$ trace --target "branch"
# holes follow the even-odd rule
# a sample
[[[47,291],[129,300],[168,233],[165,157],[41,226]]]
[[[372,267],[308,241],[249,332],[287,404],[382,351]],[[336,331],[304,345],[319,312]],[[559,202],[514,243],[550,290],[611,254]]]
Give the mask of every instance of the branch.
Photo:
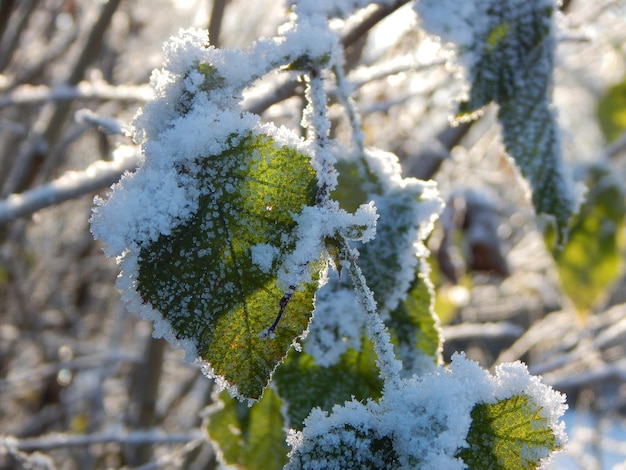
[[[340,41],[341,45],[346,49],[353,45],[371,29],[382,20],[402,6],[410,2],[407,0],[397,0],[391,4],[386,6],[380,6],[375,10],[360,23],[342,37]],[[289,80],[279,84],[272,90],[267,91],[264,98],[260,98],[251,102],[244,106],[247,111],[256,114],[261,114],[271,106],[288,98],[294,95],[299,84],[294,80]]]
[[[136,355],[120,352],[118,353],[100,353],[79,357],[69,360],[50,363],[20,371],[16,373],[12,373],[7,377],[0,380],[0,393],[4,390],[10,387],[18,387],[25,383],[31,383],[35,380],[42,380],[50,376],[55,375],[62,369],[74,370],[97,368],[112,362],[117,364],[127,362],[135,363],[140,361]]]
[[[112,161],[97,161],[82,171],[69,171],[56,180],[20,194],[13,194],[0,202],[0,225],[21,217],[30,215],[43,208],[75,198],[109,186],[118,181],[122,174],[135,168],[139,161],[139,153],[136,148],[124,147],[125,154]]]
[[[372,14],[367,17],[353,29],[344,36],[341,41],[342,44],[346,49],[356,43],[360,38],[366,34],[378,23],[401,7],[409,2],[409,0],[397,0],[391,4],[383,6],[379,6]]]
[[[2,449],[17,449],[23,451],[46,450],[73,447],[82,447],[97,444],[105,444],[110,443],[126,445],[163,444],[184,444],[201,439],[206,440],[204,433],[200,430],[185,434],[169,434],[156,429],[127,432],[123,430],[92,434],[80,434],[58,433],[49,434],[38,437],[18,439],[10,436],[0,436],[0,456]]]
[[[498,323],[464,323],[457,325],[443,327],[443,336],[446,341],[459,340],[465,340],[479,338],[491,339],[504,338],[518,338],[522,336],[525,330],[520,326],[507,322],[502,322]]]
[[[44,85],[35,86],[31,85],[21,85],[5,96],[0,99],[0,108],[19,105],[34,105],[43,103],[76,100],[91,100],[95,99],[100,100],[134,101],[145,102],[152,98],[152,89],[147,85],[136,86],[112,85],[103,81],[93,82],[82,81],[76,86],[60,85],[52,87]]]

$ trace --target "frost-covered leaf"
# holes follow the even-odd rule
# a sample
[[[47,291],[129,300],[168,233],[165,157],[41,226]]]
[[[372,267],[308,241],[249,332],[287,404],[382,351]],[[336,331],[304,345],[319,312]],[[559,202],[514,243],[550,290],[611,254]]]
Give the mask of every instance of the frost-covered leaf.
[[[290,428],[301,429],[304,420],[315,406],[329,412],[335,404],[344,402],[353,397],[359,400],[364,400],[370,398],[376,399],[380,397],[383,384],[379,377],[375,354],[369,341],[364,338],[364,343],[360,350],[349,349],[341,355],[337,363],[329,366],[320,366],[316,364],[313,357],[305,353],[291,352],[277,371],[274,378],[278,391],[288,404],[287,413],[289,420],[288,424]]]
[[[392,432],[387,434],[379,429],[376,413],[369,404],[364,404],[352,399],[341,406],[335,407],[330,415],[319,409],[315,409],[305,422],[306,427],[303,433],[292,433],[287,440],[293,448],[289,455],[289,463],[285,466],[285,470],[310,470],[319,469],[332,470],[355,469],[398,469],[397,454],[393,447]]]
[[[507,151],[531,186],[532,200],[536,213],[550,216],[554,222],[557,237],[556,242],[560,246],[566,241],[568,233],[568,225],[575,212],[577,203],[573,191],[572,185],[564,171],[560,147],[559,132],[554,114],[546,101],[533,101],[528,97],[521,94],[513,99],[501,104],[498,115],[502,124],[503,138]]]
[[[540,466],[540,461],[558,448],[555,436],[546,419],[539,414],[540,408],[527,397],[522,395],[518,395],[497,402],[493,404],[477,404],[471,412],[472,423],[467,438],[468,447],[462,450],[459,455],[467,465],[469,469],[484,470],[505,470],[534,469]]]
[[[618,138],[622,133],[626,131],[626,76],[622,81],[608,88],[605,93],[598,102],[596,114],[603,134],[607,142],[612,142]]]
[[[558,245],[566,240],[568,223],[576,208],[577,202],[562,160],[558,126],[550,105],[555,44],[552,21],[555,4],[554,0],[491,0],[483,2],[453,2],[449,0],[421,0],[415,5],[424,27],[433,34],[440,34],[443,40],[457,43],[460,63],[466,68],[466,74],[471,87],[468,99],[461,104],[458,117],[462,120],[475,117],[484,106],[493,101],[499,105],[498,118],[502,126],[504,144],[509,155],[530,186],[533,204],[537,213],[546,215],[555,223]]]
[[[418,468],[456,470],[467,468],[486,469],[513,469],[534,468],[540,460],[561,447],[564,442],[563,423],[558,421],[565,409],[562,396],[532,377],[521,363],[497,366],[495,377],[462,356],[455,355],[449,368],[438,368],[427,374],[399,380],[392,384],[387,383],[380,400],[363,402],[352,400],[334,407],[330,413],[316,409],[308,416],[302,431],[289,433],[288,442],[292,449],[288,469],[315,469],[377,468],[411,470]]]
[[[404,300],[390,313],[390,317],[386,324],[390,330],[395,347],[397,355],[403,364],[403,371],[423,373],[439,363],[441,358],[442,338],[441,338],[438,319],[433,309],[433,289],[427,274],[418,272]]]
[[[143,301],[149,303],[164,316],[179,339],[193,342],[197,355],[209,364],[213,373],[221,377],[244,397],[255,399],[260,397],[275,367],[283,358],[291,345],[306,329],[311,315],[316,284],[312,282],[296,288],[290,298],[279,326],[272,337],[262,336],[279,313],[279,304],[289,286],[280,286],[276,280],[281,254],[293,248],[292,232],[296,225],[293,216],[303,205],[313,205],[316,192],[316,180],[307,156],[287,147],[276,147],[271,137],[251,134],[235,143],[221,154],[198,160],[198,186],[202,189],[197,211],[189,218],[152,243],[141,246],[137,289]]]
[[[243,469],[254,469],[261,468],[269,470],[279,470],[285,465],[289,449],[286,443],[286,433],[281,411],[282,403],[279,397],[269,388],[260,400],[251,407],[232,398],[223,392],[217,397],[217,404],[212,406],[209,412],[207,430],[210,440],[218,447],[220,459],[226,464]]]
[[[590,309],[607,294],[612,282],[616,280],[621,271],[622,250],[624,246],[624,225],[626,213],[626,203],[622,182],[617,179],[609,168],[599,165],[588,168],[586,181],[588,188],[584,203],[572,222],[569,239],[562,250],[553,250],[562,287],[579,312],[584,313]]]
[[[431,225],[441,207],[441,202],[430,184],[411,178],[402,178],[396,157],[382,152],[372,153],[363,160],[344,164],[346,172],[340,174],[338,187],[334,194],[342,204],[350,206],[360,203],[358,198],[373,198],[379,211],[375,239],[359,247],[360,256],[357,262],[361,268],[381,312],[396,344],[396,353],[402,360],[406,371],[415,372],[429,362],[431,366],[439,361],[440,336],[431,302],[431,287],[428,278],[420,272],[418,265],[425,266],[427,250],[423,244],[423,239],[430,233]]]

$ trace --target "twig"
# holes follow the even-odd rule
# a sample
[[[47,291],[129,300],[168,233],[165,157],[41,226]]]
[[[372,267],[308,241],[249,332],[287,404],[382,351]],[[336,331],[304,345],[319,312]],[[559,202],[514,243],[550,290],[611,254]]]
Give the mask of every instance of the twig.
[[[596,384],[602,383],[609,379],[614,379],[618,382],[623,383],[626,379],[626,359],[621,359],[608,364],[596,365],[591,369],[587,369],[573,375],[570,370],[566,374],[557,372],[543,375],[543,379],[548,383],[559,390],[584,387]]]
[[[5,448],[19,449],[23,451],[46,450],[73,447],[81,447],[99,444],[113,443],[124,445],[169,444],[189,443],[198,439],[205,439],[204,434],[200,429],[194,432],[183,434],[169,434],[157,429],[128,432],[124,430],[103,433],[89,434],[56,433],[44,435],[39,437],[18,439],[10,436],[0,436],[0,449]]]
[[[17,162],[4,184],[1,195],[5,197],[12,193],[21,192],[31,185],[39,173],[37,162],[43,158],[42,154],[57,141],[71,109],[71,103],[68,101],[56,102],[49,110],[44,109],[39,121],[35,126],[32,142],[19,157]],[[71,86],[79,83],[83,77],[88,65],[93,61],[101,47],[105,33],[113,17],[122,0],[111,0],[103,4],[99,17],[90,29],[86,40],[77,60],[73,65],[64,83]],[[52,166],[57,163],[53,161],[47,166]]]
[[[83,171],[69,171],[56,180],[20,194],[13,194],[0,202],[0,225],[21,217],[30,215],[43,208],[69,200],[109,186],[118,181],[121,175],[126,171],[132,170],[137,166],[139,159],[139,152],[135,148],[133,151],[112,161],[99,161],[92,164]]]
[[[108,100],[145,102],[152,97],[152,90],[148,85],[134,86],[120,85],[116,86],[105,82],[89,82],[83,81],[76,86],[62,85],[51,87],[44,85],[35,86],[29,85],[23,85],[16,88],[6,96],[0,98],[0,108],[19,105],[35,105],[50,102],[76,100]]]
[[[380,6],[360,23],[341,38],[340,43],[346,49],[353,45],[372,28],[386,17],[408,2],[410,0],[399,0],[388,6]],[[264,97],[249,103],[246,110],[256,114],[260,114],[273,105],[286,99],[294,95],[299,85],[295,80],[289,80],[278,85],[272,90],[267,92]]]
[[[1,45],[5,47],[0,48],[0,71],[3,71],[9,64],[13,56],[19,45],[20,39],[23,33],[28,29],[27,25],[33,14],[38,4],[38,0],[28,0],[21,3],[20,8],[16,10],[14,15],[12,15],[10,23],[7,17],[7,28],[3,33],[3,40]],[[5,3],[3,0],[3,7]]]
[[[33,380],[42,380],[52,375],[57,374],[59,370],[64,369],[75,370],[99,367],[108,363],[136,362],[140,359],[133,354],[119,353],[104,353],[78,357],[67,361],[61,361],[54,363],[50,363],[34,368],[28,369],[4,379],[0,379],[0,391],[7,388],[25,383],[33,382]]]
[[[206,437],[199,437],[196,439],[188,442],[180,449],[174,452],[164,455],[152,462],[134,468],[134,470],[157,470],[163,468],[167,465],[174,466],[180,459],[193,451],[201,445],[207,443]]]
[[[369,83],[402,73],[411,72],[418,72],[427,70],[445,65],[446,60],[439,60],[424,64],[417,63],[413,55],[401,57],[373,67],[366,66],[355,69],[346,77],[347,82],[355,88],[360,88]]]
[[[614,158],[618,156],[622,152],[626,149],[626,132],[623,132],[616,140],[609,145],[605,151],[607,156],[610,158]]]
[[[341,41],[342,44],[346,49],[354,44],[378,23],[401,7],[409,2],[409,0],[398,0],[389,5],[383,6],[379,6],[371,15],[366,18],[353,29],[344,36]]]
[[[88,109],[82,109],[76,112],[75,116],[76,122],[83,123],[98,129],[106,134],[113,135],[125,135],[124,126],[121,120],[100,115]]]
[[[213,3],[208,27],[209,35],[209,39],[212,46],[219,47],[220,45],[220,36],[221,28],[223,21],[225,7],[229,0],[214,0]]]
[[[364,311],[368,332],[377,356],[377,365],[379,369],[379,375],[386,386],[397,387],[400,377],[402,366],[401,362],[396,358],[389,333],[378,313],[373,293],[367,284],[364,276],[356,261],[358,252],[350,248],[347,239],[340,239],[342,263],[347,264],[358,302]]]
[[[464,323],[457,325],[443,327],[443,336],[446,341],[459,340],[464,340],[478,338],[494,339],[499,338],[520,338],[524,333],[524,329],[517,325],[507,322],[501,322],[497,323]]]

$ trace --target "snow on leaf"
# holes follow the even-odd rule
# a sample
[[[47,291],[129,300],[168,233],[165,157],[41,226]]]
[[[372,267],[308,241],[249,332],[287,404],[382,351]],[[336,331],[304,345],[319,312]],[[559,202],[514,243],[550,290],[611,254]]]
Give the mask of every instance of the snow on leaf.
[[[383,384],[379,377],[375,354],[369,341],[363,338],[364,343],[360,350],[349,349],[341,355],[336,364],[321,366],[316,363],[313,357],[305,353],[298,353],[290,352],[285,361],[277,371],[274,377],[276,386],[281,396],[285,398],[289,405],[287,410],[288,426],[297,429],[301,429],[304,420],[314,407],[318,407],[329,412],[335,404],[343,402],[353,397],[359,400],[364,400],[370,398],[376,399],[380,397]]]
[[[397,156],[379,151],[368,151],[363,159],[342,159],[337,164],[340,171],[338,185],[331,195],[347,210],[352,210],[367,200],[374,200],[379,214],[376,227],[377,238],[357,247],[360,253],[357,261],[377,302],[379,311],[390,329],[395,341],[397,355],[402,358],[407,372],[437,364],[439,359],[439,332],[431,306],[431,294],[427,279],[421,275],[418,265],[425,266],[427,251],[422,241],[430,232],[432,223],[441,207],[441,202],[432,184],[411,178],[402,178]],[[328,284],[319,292],[316,308],[316,319],[304,349],[312,354],[320,365],[328,365],[349,347],[355,347],[363,327],[363,320],[348,280],[331,277]],[[329,314],[340,303],[341,317]],[[416,358],[416,344],[425,357]]]
[[[471,412],[472,423],[467,438],[468,447],[460,451],[459,455],[467,465],[469,469],[492,470],[501,470],[534,469],[540,466],[540,461],[558,448],[556,438],[546,419],[539,414],[540,409],[527,396],[517,395],[492,404],[478,403]]]
[[[199,160],[198,186],[202,188],[197,211],[187,220],[156,240],[141,247],[137,280],[137,290],[144,302],[149,303],[164,316],[179,339],[190,340],[194,343],[197,356],[209,364],[212,373],[221,377],[244,397],[256,400],[260,397],[273,371],[293,343],[307,328],[313,307],[313,297],[317,286],[315,282],[295,287],[279,325],[272,338],[262,336],[276,317],[287,286],[277,286],[278,263],[269,268],[254,263],[251,250],[262,243],[288,252],[293,244],[292,232],[297,226],[292,216],[303,206],[313,204],[317,186],[308,156],[286,147],[277,148],[270,136],[250,134],[220,154]]]
[[[315,408],[307,418],[302,431],[292,431],[288,437],[290,448],[288,469],[342,468],[383,468],[408,470],[418,468],[460,470],[464,468],[497,469],[535,468],[539,461],[564,445],[564,424],[558,421],[565,409],[563,396],[529,375],[527,369],[520,363],[499,365],[493,377],[477,364],[457,354],[448,369],[440,367],[425,375],[402,379],[384,388],[382,397],[376,402],[370,400],[364,403],[354,400],[335,406],[330,413]]]
[[[363,404],[355,400],[345,402],[343,406],[336,405],[330,415],[316,407],[306,421],[304,431],[300,432],[291,431],[287,441],[292,447],[289,457],[289,463],[285,466],[285,470],[303,470],[326,469],[331,470],[354,469],[394,469],[401,468],[398,464],[392,436],[384,434],[378,427],[375,405],[371,403]]]
[[[416,373],[421,374],[428,371],[441,362],[442,342],[438,319],[433,308],[433,299],[434,291],[431,283],[426,273],[418,273],[415,278],[405,298],[390,314],[390,318],[386,323],[391,333],[397,355],[403,364],[403,371],[406,375]]]
[[[568,222],[576,210],[577,202],[570,180],[564,169],[557,122],[550,105],[555,43],[552,20],[555,4],[554,0],[490,0],[483,2],[458,2],[473,5],[465,8],[459,18],[451,20],[441,13],[443,7],[430,0],[420,0],[415,7],[421,17],[424,28],[434,34],[441,34],[442,40],[457,42],[459,62],[464,65],[470,86],[469,97],[461,103],[457,119],[462,121],[474,118],[484,106],[493,101],[499,105],[498,119],[502,126],[504,144],[507,152],[523,176],[530,184],[533,204],[537,213],[547,215],[556,227],[558,245],[562,245],[567,237]],[[450,22],[461,21],[469,32],[459,38]]]

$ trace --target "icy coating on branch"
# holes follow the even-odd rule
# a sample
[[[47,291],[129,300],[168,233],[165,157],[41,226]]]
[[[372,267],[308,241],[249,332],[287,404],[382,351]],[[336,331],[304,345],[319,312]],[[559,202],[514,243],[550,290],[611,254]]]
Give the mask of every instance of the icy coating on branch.
[[[393,0],[380,0],[376,1],[372,0],[288,0],[288,4],[294,6],[298,15],[305,17],[314,15],[318,15],[327,18],[345,18],[352,14],[357,10],[362,9],[371,5],[376,5],[387,6],[393,4]]]

